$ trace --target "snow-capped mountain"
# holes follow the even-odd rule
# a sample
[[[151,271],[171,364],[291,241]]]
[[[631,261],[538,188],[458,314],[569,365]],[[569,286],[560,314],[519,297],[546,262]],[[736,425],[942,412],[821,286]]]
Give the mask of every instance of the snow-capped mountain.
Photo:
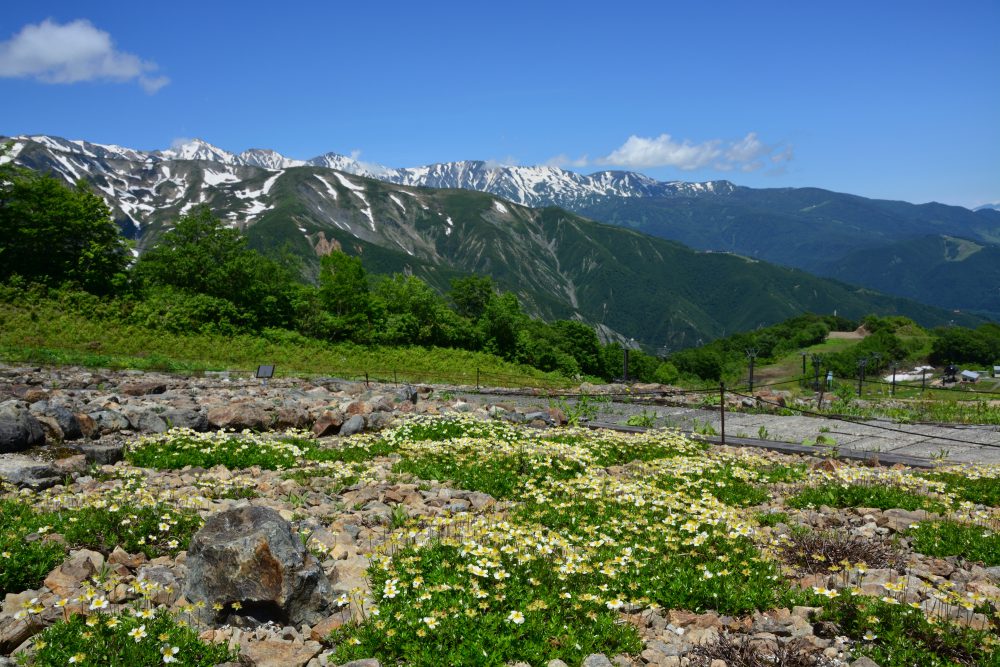
[[[395,168],[365,162],[335,153],[327,153],[308,160],[291,159],[271,149],[250,149],[237,154],[226,151],[200,139],[189,140],[165,150],[147,152],[45,136],[21,136],[14,138],[15,146],[29,142],[39,143],[62,155],[57,161],[64,167],[67,176],[80,177],[80,164],[73,157],[123,160],[153,163],[186,160],[213,162],[230,166],[252,166],[270,170],[277,170],[309,165],[323,167],[397,184],[424,187],[467,189],[490,193],[520,204],[534,207],[555,205],[575,210],[612,197],[679,197],[730,193],[737,187],[727,181],[693,183],[677,181],[661,182],[639,173],[624,171],[605,171],[584,175],[551,166],[506,166],[484,161],[462,161],[405,168]]]

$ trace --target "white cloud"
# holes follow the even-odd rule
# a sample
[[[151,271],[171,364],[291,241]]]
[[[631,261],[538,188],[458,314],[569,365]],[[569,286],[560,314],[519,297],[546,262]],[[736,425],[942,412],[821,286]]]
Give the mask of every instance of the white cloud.
[[[152,94],[170,82],[168,77],[155,74],[158,67],[155,63],[144,61],[132,54],[116,50],[109,34],[96,28],[89,21],[81,19],[61,25],[47,19],[40,23],[26,25],[10,39],[0,43],[0,77],[15,78],[33,78],[46,83],[63,84],[100,80],[120,82],[137,81],[147,93]]]
[[[598,160],[609,165],[637,168],[645,168],[670,166],[685,170],[691,170],[709,166],[722,155],[718,139],[692,145],[689,141],[677,142],[667,133],[654,138],[645,138],[634,135],[630,136],[622,146],[607,156]]]
[[[673,167],[687,171],[711,167],[719,171],[730,171],[735,169],[750,172],[763,168],[767,161],[777,164],[790,160],[792,156],[791,146],[763,143],[754,131],[739,140],[726,142],[720,139],[714,139],[695,144],[688,140],[676,141],[669,133],[650,138],[631,135],[623,145],[608,155],[594,160],[594,163],[633,168]]]

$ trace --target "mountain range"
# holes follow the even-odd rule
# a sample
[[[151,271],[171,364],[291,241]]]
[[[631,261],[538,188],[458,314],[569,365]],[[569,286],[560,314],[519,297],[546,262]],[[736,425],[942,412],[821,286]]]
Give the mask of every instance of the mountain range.
[[[443,290],[451,277],[473,272],[491,275],[503,286],[516,292],[531,313],[548,318],[575,317],[596,325],[606,337],[634,338],[658,347],[682,347],[730,332],[770,323],[807,310],[855,317],[871,312],[906,314],[929,325],[956,319],[955,313],[817,277],[799,269],[773,265],[760,259],[836,274],[841,258],[907,239],[911,228],[923,234],[976,239],[959,251],[941,250],[952,265],[992,256],[992,239],[1000,238],[1000,212],[878,201],[812,189],[752,190],[722,180],[703,183],[661,182],[633,172],[607,171],[585,176],[554,167],[510,167],[475,160],[395,170],[330,153],[302,162],[259,148],[233,154],[196,139],[164,151],[145,151],[46,136],[15,137],[6,159],[74,181],[83,178],[106,198],[124,234],[135,240],[137,255],[181,214],[203,203],[246,234],[254,248],[298,262],[304,277],[315,276],[318,256],[336,247],[361,256],[370,271],[411,271]],[[574,210],[615,224],[600,224],[575,214]],[[932,244],[920,247],[922,260],[935,250]],[[695,249],[667,239],[672,235]]]

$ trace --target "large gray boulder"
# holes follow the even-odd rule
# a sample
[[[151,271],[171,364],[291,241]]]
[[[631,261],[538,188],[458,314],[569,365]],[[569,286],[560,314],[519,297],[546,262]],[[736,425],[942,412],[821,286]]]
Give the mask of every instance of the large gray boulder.
[[[45,444],[45,437],[43,427],[31,413],[27,404],[16,399],[0,403],[0,453],[6,453],[23,451],[33,446]]]
[[[210,426],[216,429],[232,429],[237,431],[248,429],[260,431],[270,426],[271,418],[265,406],[252,403],[233,403],[212,408],[208,411],[207,418]]]
[[[186,561],[188,572],[183,593],[190,602],[205,601],[204,611],[215,622],[223,622],[230,614],[259,622],[275,621],[283,625],[315,624],[330,614],[332,596],[330,583],[319,563],[307,550],[288,522],[272,509],[253,506],[241,506],[212,515],[192,539]],[[211,607],[217,603],[224,607],[218,614]],[[234,611],[233,603],[238,603],[239,611]]]
[[[200,432],[209,430],[210,427],[208,419],[205,414],[193,409],[177,408],[171,408],[163,412],[161,416],[169,428],[187,428]]]
[[[31,458],[30,456],[18,454],[9,454],[0,457],[0,480],[18,487],[24,487],[39,490],[54,486],[61,481],[61,476],[55,468],[52,463]]]

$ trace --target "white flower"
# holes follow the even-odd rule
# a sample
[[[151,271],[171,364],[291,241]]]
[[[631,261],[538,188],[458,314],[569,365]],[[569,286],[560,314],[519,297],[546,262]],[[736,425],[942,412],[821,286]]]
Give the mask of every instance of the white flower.
[[[519,611],[511,611],[506,620],[515,624],[519,625],[524,623],[525,617],[523,613]]]
[[[145,629],[145,625],[141,625],[140,627],[134,628],[127,633],[137,643],[147,636],[147,633]]]
[[[163,662],[168,663],[177,662],[177,658],[175,657],[180,650],[179,647],[166,645],[161,648],[161,653],[163,657]]]
[[[92,610],[98,610],[105,609],[110,605],[107,599],[103,597],[95,597],[91,602],[89,609]]]

